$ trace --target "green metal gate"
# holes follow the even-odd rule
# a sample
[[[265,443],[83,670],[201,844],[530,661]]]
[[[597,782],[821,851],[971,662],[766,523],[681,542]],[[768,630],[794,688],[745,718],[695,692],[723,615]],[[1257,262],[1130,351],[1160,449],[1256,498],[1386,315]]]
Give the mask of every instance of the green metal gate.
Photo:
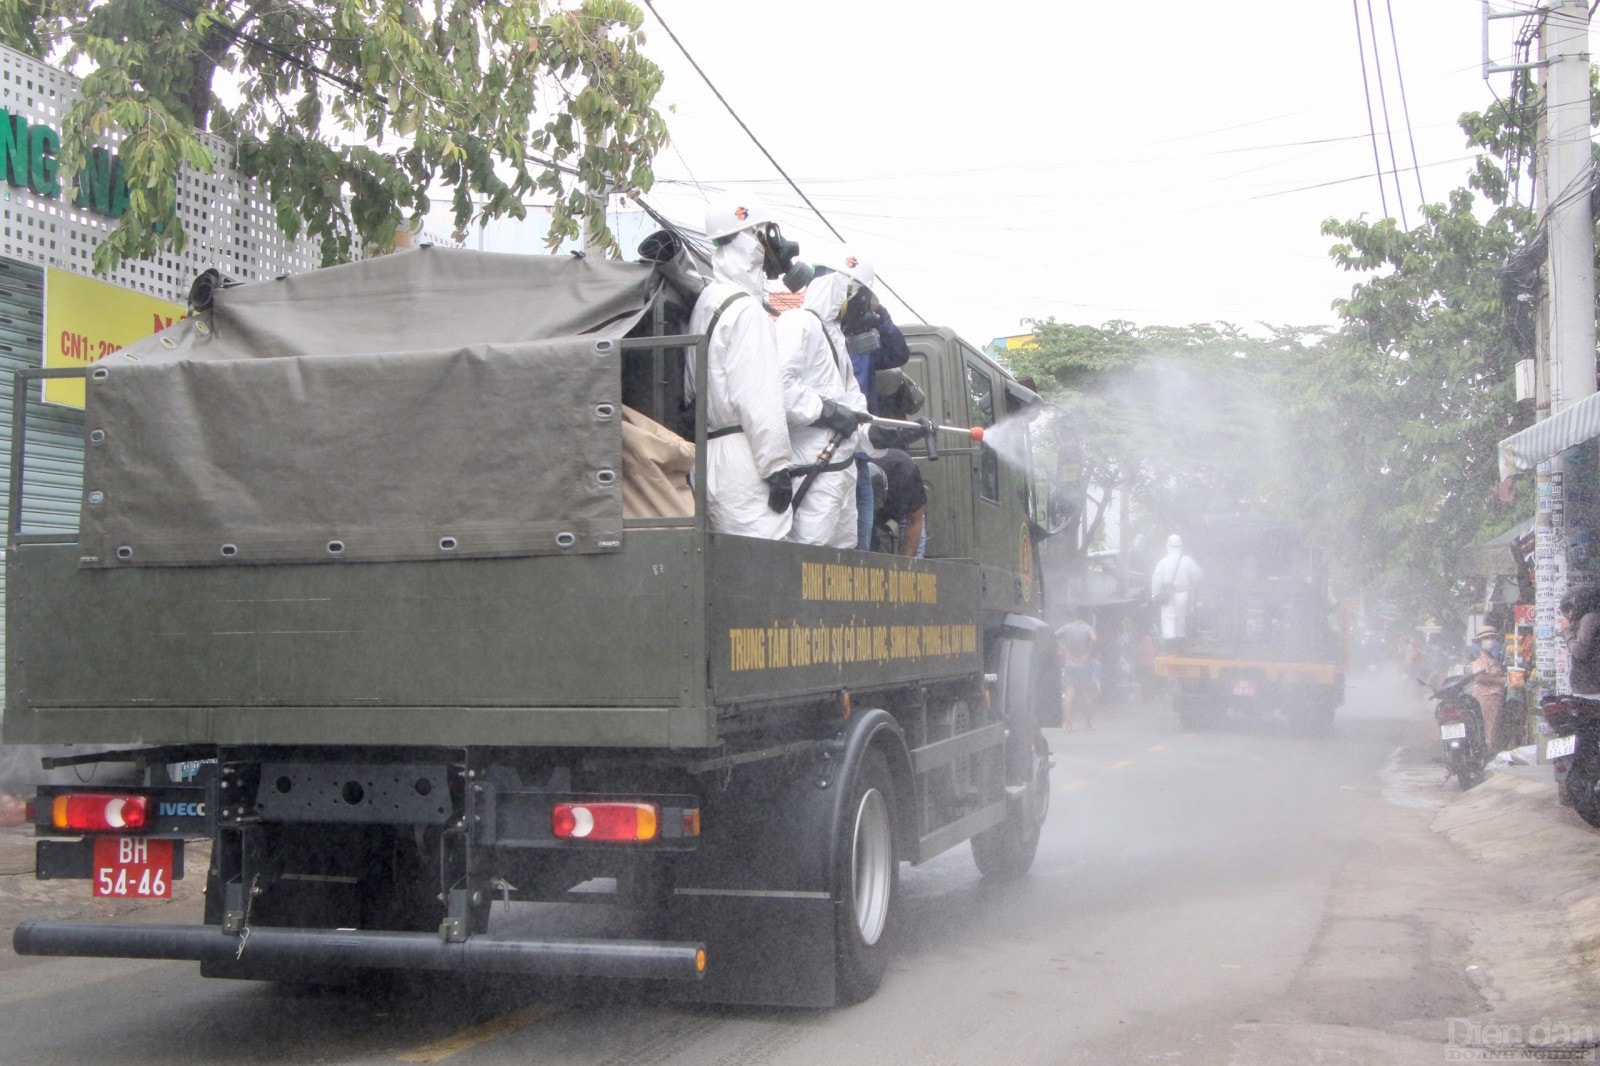
[[[21,515],[23,532],[39,533],[77,530],[81,497],[83,454],[83,414],[80,410],[41,403],[35,390],[26,403],[27,450]],[[0,470],[9,467],[11,430],[17,412],[13,411],[11,371],[21,368],[37,368],[42,364],[44,270],[39,267],[0,258]],[[9,523],[14,501],[0,497],[0,522]],[[4,678],[4,631],[0,626],[0,686]],[[4,571],[0,568],[0,609],[4,603]]]

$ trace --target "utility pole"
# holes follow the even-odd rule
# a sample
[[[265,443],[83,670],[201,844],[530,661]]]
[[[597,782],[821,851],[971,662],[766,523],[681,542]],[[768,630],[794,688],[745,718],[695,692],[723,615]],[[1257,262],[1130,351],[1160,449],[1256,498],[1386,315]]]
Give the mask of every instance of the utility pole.
[[[1539,361],[1549,398],[1549,417],[1596,392],[1594,241],[1590,192],[1593,185],[1589,113],[1590,101],[1589,13],[1583,0],[1566,0],[1544,7],[1540,36],[1541,83],[1543,100],[1538,157],[1541,216],[1548,238],[1544,298],[1539,321]],[[1555,632],[1556,608],[1570,585],[1594,582],[1598,561],[1589,549],[1597,473],[1595,444],[1591,441],[1538,465],[1536,473],[1536,661],[1543,691],[1569,691],[1566,653]]]

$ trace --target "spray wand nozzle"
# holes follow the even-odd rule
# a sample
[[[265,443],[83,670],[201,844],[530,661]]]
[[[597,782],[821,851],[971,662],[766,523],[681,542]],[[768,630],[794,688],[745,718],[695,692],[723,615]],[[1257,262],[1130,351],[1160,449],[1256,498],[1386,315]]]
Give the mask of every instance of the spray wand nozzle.
[[[984,428],[980,426],[965,427],[934,424],[930,419],[906,420],[873,416],[870,421],[873,425],[888,428],[917,430],[921,433],[928,449],[928,457],[930,461],[938,460],[937,433],[947,433],[961,436],[975,442],[981,442],[984,438]]]
[[[918,429],[927,432],[940,432],[954,434],[966,437],[973,441],[983,441],[985,429],[980,426],[964,427],[935,424],[926,419],[916,420],[893,419],[879,416],[871,416],[871,424],[891,428]]]

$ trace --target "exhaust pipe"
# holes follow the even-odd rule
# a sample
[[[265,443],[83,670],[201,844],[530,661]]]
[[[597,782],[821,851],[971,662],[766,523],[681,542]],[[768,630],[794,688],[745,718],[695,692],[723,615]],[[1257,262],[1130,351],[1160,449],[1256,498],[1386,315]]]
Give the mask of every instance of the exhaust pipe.
[[[446,942],[433,933],[250,927],[239,937],[223,933],[218,926],[164,925],[104,925],[89,923],[24,921],[14,930],[13,947],[18,955],[164,959],[219,963],[246,961],[264,965],[506,973],[555,976],[697,980],[704,976],[705,948],[698,943],[592,939],[524,940],[474,937],[462,942]]]

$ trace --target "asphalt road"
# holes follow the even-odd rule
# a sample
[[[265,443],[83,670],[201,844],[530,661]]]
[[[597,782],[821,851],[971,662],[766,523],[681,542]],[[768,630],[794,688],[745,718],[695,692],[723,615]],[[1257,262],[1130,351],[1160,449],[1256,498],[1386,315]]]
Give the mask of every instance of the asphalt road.
[[[425,977],[355,989],[310,991],[203,979],[186,963],[0,957],[0,1064],[171,1063],[693,1063],[697,1064],[1239,1062],[1310,1061],[1313,1054],[1362,1063],[1442,1061],[1451,1022],[1484,1010],[1483,982],[1474,981],[1471,933],[1452,906],[1439,907],[1433,887],[1474,875],[1472,864],[1429,830],[1432,817],[1452,796],[1431,756],[1431,719],[1386,675],[1359,681],[1329,738],[1298,738],[1276,719],[1232,720],[1220,733],[1181,733],[1165,707],[1103,708],[1093,731],[1049,732],[1056,755],[1052,809],[1032,876],[1006,887],[982,883],[965,846],[904,874],[896,953],[882,990],[865,1004],[835,1012],[673,1006],[635,988]],[[1482,885],[1472,907],[1502,906]]]

